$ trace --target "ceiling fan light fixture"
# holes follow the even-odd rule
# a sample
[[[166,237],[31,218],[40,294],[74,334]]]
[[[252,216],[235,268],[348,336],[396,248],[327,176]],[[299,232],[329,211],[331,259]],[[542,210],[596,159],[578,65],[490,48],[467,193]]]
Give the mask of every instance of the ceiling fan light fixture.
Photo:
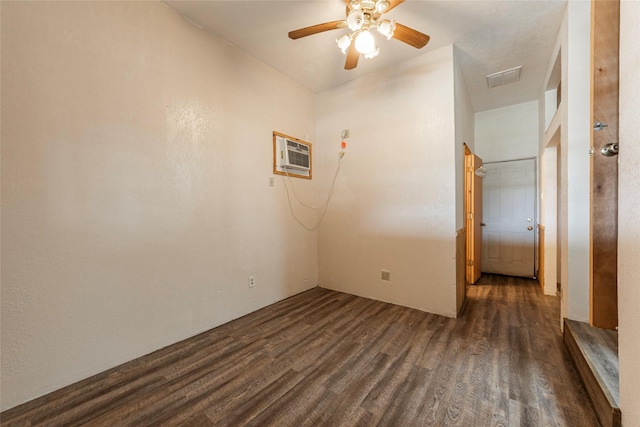
[[[347,54],[346,53],[351,44],[351,39],[350,35],[346,34],[344,34],[344,35],[337,39],[336,40],[337,43],[343,54]]]
[[[354,10],[349,13],[347,17],[347,24],[349,28],[353,31],[357,31],[357,30],[361,29],[364,23],[365,19],[364,13],[362,11]]]
[[[379,48],[375,47],[374,48],[374,49],[368,52],[364,53],[365,58],[367,59],[371,59],[375,57],[379,54]]]
[[[376,1],[374,0],[361,0],[361,7],[370,11],[374,9],[376,6]]]
[[[359,33],[356,37],[355,42],[355,47],[357,51],[363,54],[369,54],[377,49],[375,45],[375,40],[372,34],[368,30],[364,30]]]
[[[390,2],[387,0],[378,0],[376,3],[375,7],[378,12],[380,13],[384,13],[390,6]]]
[[[384,36],[388,39],[390,39],[393,37],[396,26],[395,21],[391,20],[386,20],[386,19],[382,21],[381,21],[379,25],[378,26],[378,32]]]
[[[327,31],[348,28],[350,33],[343,34],[335,39],[339,48],[346,57],[344,70],[352,70],[357,67],[359,59],[361,55],[368,59],[376,57],[380,51],[376,44],[375,35],[371,33],[374,28],[383,36],[389,39],[395,39],[418,49],[423,48],[429,41],[430,37],[414,29],[388,19],[382,19],[383,15],[406,0],[345,0],[346,6],[345,19],[326,22],[290,31],[287,35],[293,40]]]

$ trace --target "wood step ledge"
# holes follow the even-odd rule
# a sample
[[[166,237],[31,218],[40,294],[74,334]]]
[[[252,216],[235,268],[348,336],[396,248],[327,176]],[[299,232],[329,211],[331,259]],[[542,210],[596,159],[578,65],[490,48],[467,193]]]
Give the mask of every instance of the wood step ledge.
[[[593,327],[586,323],[570,320],[565,318],[563,338],[565,345],[588,394],[600,423],[604,427],[618,427],[622,425],[619,404],[619,379],[617,341],[617,332]]]

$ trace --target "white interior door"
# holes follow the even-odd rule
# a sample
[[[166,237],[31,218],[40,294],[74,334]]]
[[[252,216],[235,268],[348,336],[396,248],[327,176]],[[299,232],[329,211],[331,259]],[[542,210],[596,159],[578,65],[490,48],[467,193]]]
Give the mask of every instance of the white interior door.
[[[483,164],[486,171],[483,184],[483,217],[484,229],[482,235],[482,272],[524,277],[533,277],[535,273],[535,232],[536,228],[535,211],[535,159],[513,161]]]

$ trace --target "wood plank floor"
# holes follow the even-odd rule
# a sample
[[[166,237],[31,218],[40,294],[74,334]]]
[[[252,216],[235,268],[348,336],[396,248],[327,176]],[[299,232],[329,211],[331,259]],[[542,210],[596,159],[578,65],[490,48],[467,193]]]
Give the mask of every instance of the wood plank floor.
[[[563,347],[559,324],[559,299],[542,295],[536,281],[485,274],[476,285],[469,288],[468,300],[461,319],[452,319],[320,288],[316,288],[199,335],[0,414],[2,426],[27,425],[48,425],[144,426],[148,425],[233,426],[352,426],[598,426],[597,421],[584,390]]]
[[[594,373],[602,383],[607,392],[610,396],[612,403],[619,408],[619,370],[618,347],[618,333],[614,330],[604,329],[593,327],[587,323],[570,320],[565,320],[566,326],[573,334],[585,357],[592,365]]]

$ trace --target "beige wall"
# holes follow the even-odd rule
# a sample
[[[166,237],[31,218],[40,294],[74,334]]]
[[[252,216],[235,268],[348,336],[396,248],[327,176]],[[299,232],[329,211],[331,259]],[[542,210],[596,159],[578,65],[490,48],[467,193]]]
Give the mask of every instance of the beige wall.
[[[455,261],[456,207],[454,95],[453,47],[447,46],[419,57],[319,94],[317,100],[317,143],[320,193],[325,195],[334,172],[341,130],[350,129],[347,151],[336,186],[336,190],[319,233],[319,286],[412,307],[447,316],[455,317]],[[382,268],[391,271],[391,283],[380,281]]]
[[[10,407],[205,330],[317,285],[317,234],[304,231],[291,216],[281,180],[269,188],[272,165],[271,131],[276,130],[299,137],[315,134],[315,95],[225,42],[196,28],[159,2],[2,2],[2,288],[1,409]],[[302,197],[315,197],[314,182],[298,180],[297,189]],[[255,275],[257,287],[248,289],[248,275]],[[306,221],[315,222],[315,213],[299,213]]]
[[[638,216],[640,212],[640,127],[640,102],[638,96],[640,92],[640,48],[638,42],[638,28],[640,28],[640,1],[621,1],[620,60],[620,105],[619,140],[620,144],[619,167],[619,231],[618,244],[619,256],[618,260],[619,276],[618,288],[619,306],[619,350],[620,372],[620,401],[624,426],[640,426],[640,356],[640,267],[640,224]]]
[[[590,42],[591,2],[571,1],[567,4],[567,9],[560,36],[562,41],[561,54],[562,81],[561,96],[563,106],[561,130],[559,205],[558,223],[560,247],[560,272],[562,291],[561,317],[579,321],[589,321],[589,308],[590,194],[590,159],[589,155],[591,130],[590,123]]]
[[[464,196],[464,143],[466,143],[470,150],[475,153],[475,113],[471,100],[458,59],[461,54],[460,50],[454,47],[454,91],[455,113],[455,125],[456,129],[455,136],[456,194],[456,231],[465,227]]]
[[[558,150],[559,128],[549,146],[543,149],[540,158],[540,222],[545,228],[544,255],[544,287],[543,292],[547,295],[557,295],[558,271],[558,239],[557,235],[558,231],[557,222],[558,205],[557,202]]]
[[[563,318],[588,322],[589,313],[590,159],[589,155],[591,127],[584,124],[590,121],[590,40],[591,6],[589,2],[572,2],[568,3],[553,53],[550,58],[545,84],[540,93],[540,129],[544,128],[550,115],[546,110],[545,95],[548,81],[557,79],[554,68],[559,54],[561,61],[561,103],[546,132],[540,136],[538,149],[541,154],[541,221],[546,228],[545,277],[545,294],[555,294],[555,283],[560,282],[562,289],[560,325]]]
[[[501,161],[528,158],[538,156],[539,136],[538,101],[536,100],[500,108],[475,113],[475,140],[476,154],[485,162]]]

